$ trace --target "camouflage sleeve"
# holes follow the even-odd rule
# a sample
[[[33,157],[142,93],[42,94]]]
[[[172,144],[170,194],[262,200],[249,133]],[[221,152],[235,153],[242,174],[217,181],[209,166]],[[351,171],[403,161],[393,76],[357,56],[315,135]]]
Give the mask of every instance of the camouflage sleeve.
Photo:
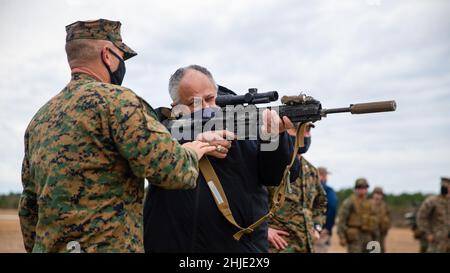
[[[23,239],[25,248],[27,252],[31,252],[33,248],[34,244],[35,236],[35,230],[37,222],[38,214],[37,199],[35,191],[35,187],[34,183],[31,178],[29,165],[27,143],[27,137],[25,137],[25,155],[23,160],[22,169],[22,179],[23,191],[20,198],[18,211],[20,222]]]
[[[432,212],[434,208],[434,203],[432,198],[428,198],[423,202],[418,211],[417,216],[417,220],[416,218],[418,229],[421,231],[426,233],[427,234],[431,234],[432,232],[429,219],[430,219],[430,215]]]
[[[198,159],[195,152],[184,148],[175,140],[171,136],[165,127],[156,120],[156,119],[136,96],[126,92],[124,92],[110,104],[110,124],[114,141],[121,155],[127,159],[134,174],[139,177],[146,178],[150,183],[163,188],[170,189],[187,189],[195,187],[197,178],[199,174],[198,167]]]
[[[316,181],[315,179],[314,187],[316,188],[317,194],[316,198],[314,199],[313,208],[313,222],[322,226],[325,224],[326,220],[327,206],[327,202],[328,204],[326,193],[321,184],[320,183],[318,176]]]
[[[351,210],[352,202],[350,198],[347,198],[343,203],[339,210],[338,217],[337,232],[339,237],[341,241],[346,241],[346,234],[348,218],[349,218]]]

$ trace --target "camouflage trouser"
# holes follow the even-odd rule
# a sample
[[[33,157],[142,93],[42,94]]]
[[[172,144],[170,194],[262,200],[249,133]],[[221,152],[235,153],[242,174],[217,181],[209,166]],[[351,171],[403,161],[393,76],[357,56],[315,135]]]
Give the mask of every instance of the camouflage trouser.
[[[381,235],[380,238],[379,243],[380,241],[381,248],[381,252],[384,253],[386,252],[385,239],[386,236],[385,235]]]
[[[302,234],[298,234],[294,235],[290,231],[291,235],[283,238],[287,241],[288,245],[285,249],[281,250],[277,250],[276,248],[271,245],[269,247],[269,252],[272,253],[309,253],[311,252],[310,248],[307,243],[307,239],[305,238],[299,238],[298,236]]]
[[[278,250],[271,245],[269,248],[269,252],[272,253],[307,253],[311,252],[306,250],[309,248],[304,248],[299,245],[292,242],[293,241],[288,241],[288,246],[284,249],[282,250]]]
[[[364,232],[360,232],[358,236],[358,239],[353,241],[347,242],[348,243],[347,247],[349,253],[364,253],[368,252],[367,248],[367,244],[375,239],[373,235],[370,233]]]
[[[385,248],[385,239],[386,235],[384,234],[377,234],[373,236],[373,240],[378,242],[380,243],[381,253],[385,253],[386,249]]]

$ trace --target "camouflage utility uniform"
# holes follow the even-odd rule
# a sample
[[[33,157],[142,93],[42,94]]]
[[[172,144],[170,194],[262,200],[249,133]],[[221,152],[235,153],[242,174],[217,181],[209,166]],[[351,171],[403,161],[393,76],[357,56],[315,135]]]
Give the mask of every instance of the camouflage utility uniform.
[[[338,217],[338,232],[339,240],[347,245],[348,251],[350,253],[358,253],[367,252],[367,244],[371,241],[375,241],[377,238],[377,234],[379,222],[378,215],[371,201],[367,197],[362,198],[358,197],[355,193],[343,202],[339,210]],[[357,179],[357,185],[359,182]]]
[[[94,77],[79,73],[74,73],[70,82],[64,89],[41,108],[33,118],[25,132],[25,153],[22,172],[23,191],[19,207],[19,214],[25,247],[28,252],[67,252],[67,244],[72,241],[78,242],[83,252],[143,252],[143,222],[142,207],[145,177],[152,184],[165,188],[176,189],[194,187],[198,172],[198,159],[194,152],[181,147],[158,121],[150,106],[129,89],[116,85],[101,82]],[[90,23],[79,23],[68,30],[68,36],[84,38],[84,31],[93,32],[92,37],[100,35],[110,38],[118,34],[109,35],[111,31],[119,31],[120,22],[100,20]],[[128,51],[128,56],[133,56],[133,52]],[[125,44],[117,46],[123,50]]]
[[[429,235],[433,235],[433,239],[428,245],[426,252],[450,253],[450,238],[449,240],[450,232],[450,198],[442,195],[438,195],[434,196],[431,196],[426,199],[421,206],[418,212],[417,219],[418,229],[423,232],[425,236]]]
[[[285,203],[272,219],[269,225],[273,228],[287,231],[290,235],[285,238],[288,244],[287,248],[281,251],[276,250],[272,245],[270,252],[295,252],[304,253],[313,252],[313,237],[314,229],[316,225],[322,226],[325,222],[327,206],[327,201],[326,194],[320,183],[317,170],[314,166],[301,156],[301,173],[295,182],[291,183],[292,192],[286,195]]]
[[[378,225],[377,229],[374,234],[375,234],[375,236],[374,240],[379,242],[381,247],[381,252],[385,253],[385,239],[389,230],[391,226],[391,218],[390,211],[385,200],[381,199],[378,203],[376,200],[372,199],[372,201],[375,213],[378,215]],[[376,193],[382,194],[384,196],[383,190],[379,187],[376,187],[373,192]]]

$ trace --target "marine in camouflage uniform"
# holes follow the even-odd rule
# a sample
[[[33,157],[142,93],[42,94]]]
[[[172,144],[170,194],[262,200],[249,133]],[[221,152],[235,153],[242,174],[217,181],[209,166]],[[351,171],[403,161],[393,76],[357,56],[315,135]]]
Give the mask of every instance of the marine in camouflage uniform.
[[[384,193],[381,187],[375,187],[372,193],[371,199],[374,207],[375,212],[378,216],[379,221],[378,222],[378,227],[375,233],[375,241],[379,241],[381,248],[381,252],[384,253],[386,249],[385,246],[385,239],[389,230],[391,226],[391,220],[390,211],[384,199]]]
[[[362,178],[356,179],[355,188],[355,193],[345,200],[344,201],[339,210],[338,217],[338,233],[340,244],[343,246],[347,246],[349,253],[360,253],[367,252],[367,244],[371,241],[376,240],[376,234],[378,226],[378,216],[371,201],[367,197],[367,190],[369,186],[366,179]]]
[[[283,238],[288,242],[288,246],[283,250],[278,250],[271,245],[270,252],[297,253],[309,253],[314,252],[313,243],[313,238],[314,230],[322,226],[325,222],[327,203],[326,193],[320,183],[317,169],[302,156],[300,160],[301,166],[301,172],[295,182],[291,183],[292,192],[286,195],[285,202],[283,206],[270,221],[270,227],[275,229],[287,231],[290,235]]]
[[[450,195],[449,191],[450,187],[450,178],[442,178],[441,183],[441,194],[428,197],[422,204],[417,215],[417,221],[418,227],[424,234],[428,241],[428,247],[426,252],[435,253],[450,253]]]
[[[426,253],[426,252],[428,248],[428,242],[424,233],[418,228],[417,221],[417,214],[420,206],[418,205],[414,202],[413,204],[414,208],[414,210],[405,214],[404,217],[407,220],[410,227],[413,233],[414,239],[418,240],[420,245],[419,249],[419,253]]]
[[[25,134],[25,153],[22,172],[23,192],[20,199],[19,214],[25,247],[28,252],[68,252],[67,244],[72,241],[78,242],[82,252],[143,252],[143,223],[142,206],[144,191],[144,179],[155,185],[170,189],[193,188],[198,174],[198,160],[195,152],[181,147],[158,121],[151,107],[128,88],[103,82],[89,74],[73,73],[71,80],[66,87],[39,110],[30,123]],[[124,60],[137,54],[121,42],[120,23],[101,19],[96,21],[74,23],[66,27],[68,43],[77,39],[94,39],[110,41],[124,53]]]

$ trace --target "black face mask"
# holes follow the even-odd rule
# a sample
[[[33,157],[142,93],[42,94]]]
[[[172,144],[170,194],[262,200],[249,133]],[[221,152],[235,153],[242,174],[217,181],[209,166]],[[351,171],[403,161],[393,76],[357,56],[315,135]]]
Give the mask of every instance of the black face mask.
[[[300,148],[299,147],[298,154],[305,154],[308,150],[311,144],[311,137],[304,137],[304,147]]]
[[[441,190],[439,191],[441,191],[441,195],[447,195],[448,193],[448,187],[444,186],[441,186]]]
[[[125,74],[126,70],[125,63],[123,59],[113,51],[109,49],[109,50],[119,61],[119,65],[116,71],[112,72],[109,66],[104,62],[103,57],[102,60],[108,71],[110,76],[111,82],[111,84],[120,85],[122,84]]]

